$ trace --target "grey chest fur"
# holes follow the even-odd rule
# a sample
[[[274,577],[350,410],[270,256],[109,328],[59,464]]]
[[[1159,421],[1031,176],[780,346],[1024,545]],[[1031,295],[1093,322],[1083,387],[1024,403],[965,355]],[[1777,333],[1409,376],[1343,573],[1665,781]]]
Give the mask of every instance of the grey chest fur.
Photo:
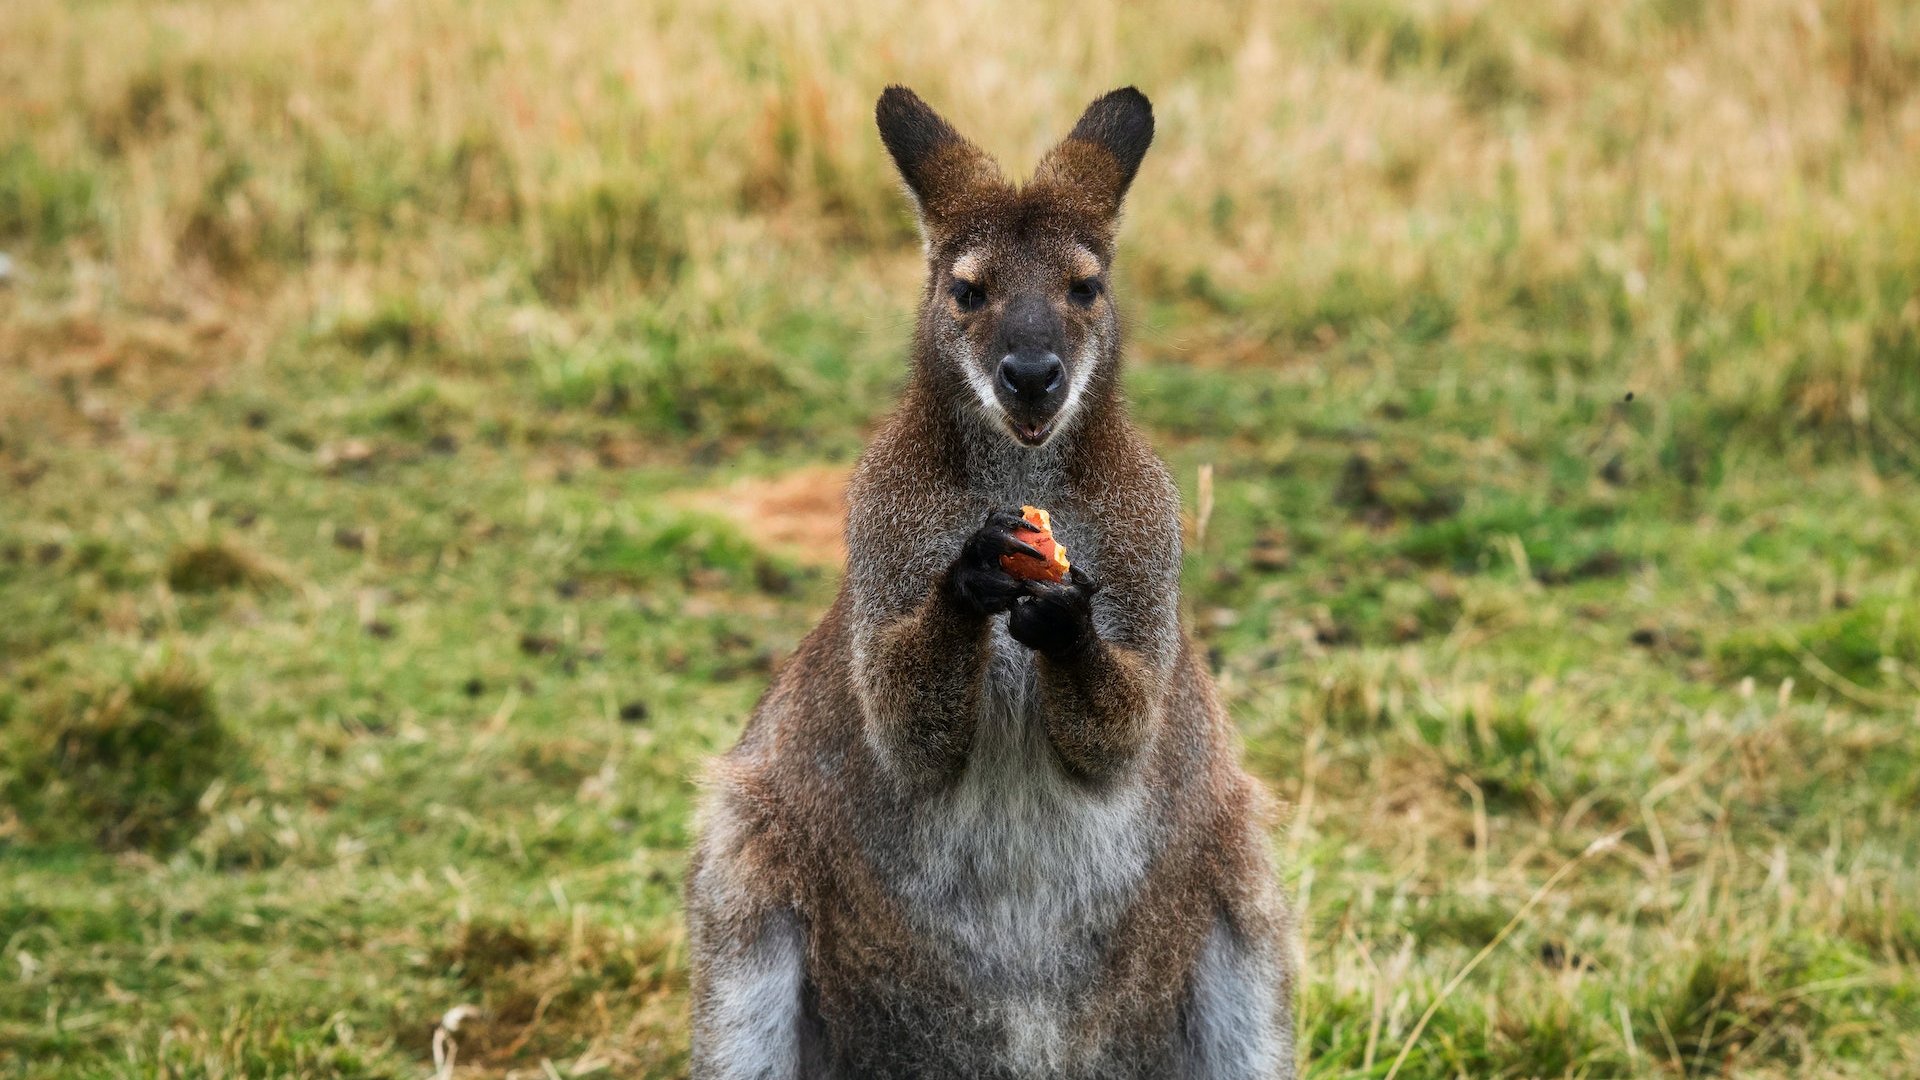
[[[998,1018],[1009,1056],[1039,1065],[1069,1053],[1070,1002],[1099,972],[1101,942],[1123,912],[1147,865],[1146,799],[1137,784],[1095,793],[1065,777],[1048,742],[1032,652],[1008,637],[1002,617],[992,631],[993,656],[971,755],[961,781],[915,813],[900,890],[911,918],[985,1015]]]

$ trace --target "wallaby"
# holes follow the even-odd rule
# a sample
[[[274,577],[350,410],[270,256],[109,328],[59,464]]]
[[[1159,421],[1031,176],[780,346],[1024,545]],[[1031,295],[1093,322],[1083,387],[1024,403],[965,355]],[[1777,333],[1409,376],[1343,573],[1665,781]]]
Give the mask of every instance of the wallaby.
[[[1262,1077],[1293,1077],[1291,919],[1269,860],[1264,793],[1238,766],[1236,745],[1206,669],[1178,622],[1181,534],[1177,487],[1128,419],[1120,392],[1120,324],[1109,292],[1118,210],[1154,134],[1150,101],[1131,87],[1101,96],[1020,187],[909,89],[893,86],[878,99],[877,127],[917,207],[928,269],[905,396],[859,463],[849,489],[847,574],[831,609],[776,677],[734,748],[715,763],[686,891],[692,957],[692,1070],[694,1077]],[[1061,583],[1018,580],[1001,567],[1001,555],[1023,551],[1017,505],[1045,507],[1073,565]]]

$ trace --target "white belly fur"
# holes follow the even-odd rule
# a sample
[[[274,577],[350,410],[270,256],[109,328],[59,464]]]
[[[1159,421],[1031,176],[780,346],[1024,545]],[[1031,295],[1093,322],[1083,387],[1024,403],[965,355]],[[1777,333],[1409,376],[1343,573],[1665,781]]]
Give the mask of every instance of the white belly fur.
[[[1044,733],[1032,652],[1007,636],[1003,619],[993,628],[991,669],[967,769],[958,786],[917,814],[913,836],[914,868],[903,885],[917,924],[939,946],[963,983],[976,989],[979,1008],[999,1015],[1007,1035],[1009,1057],[1041,1068],[1064,1063],[1070,1033],[1064,998],[1098,973],[1098,940],[1114,925],[1144,873],[1150,853],[1144,812],[1147,800],[1137,783],[1095,794],[1065,778]]]

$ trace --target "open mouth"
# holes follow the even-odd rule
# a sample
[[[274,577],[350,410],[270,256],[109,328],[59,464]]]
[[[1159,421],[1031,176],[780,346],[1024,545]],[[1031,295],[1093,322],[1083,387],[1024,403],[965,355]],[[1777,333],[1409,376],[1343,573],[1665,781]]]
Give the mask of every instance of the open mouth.
[[[1030,447],[1036,447],[1045,442],[1053,428],[1053,419],[1032,423],[1017,421],[1009,418],[1007,422],[1017,440]]]

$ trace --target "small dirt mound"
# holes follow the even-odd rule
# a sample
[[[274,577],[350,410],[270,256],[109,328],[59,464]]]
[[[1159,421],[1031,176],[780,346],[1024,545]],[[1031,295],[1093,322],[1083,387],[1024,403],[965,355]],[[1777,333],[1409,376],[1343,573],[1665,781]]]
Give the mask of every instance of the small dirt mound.
[[[228,541],[214,540],[184,545],[174,550],[168,557],[165,574],[168,586],[178,593],[208,593],[241,587],[260,588],[275,584],[281,576],[269,561],[251,550]]]
[[[733,520],[759,545],[810,565],[841,566],[845,558],[844,522],[846,509],[845,493],[850,471],[839,466],[813,466],[771,477],[754,477],[688,495],[687,506]]]
[[[238,754],[202,677],[177,661],[140,672],[124,682],[101,682],[46,696],[8,724],[0,750],[0,797],[45,840],[91,840],[108,850],[168,851],[200,825],[199,799],[209,786],[226,773]]]

